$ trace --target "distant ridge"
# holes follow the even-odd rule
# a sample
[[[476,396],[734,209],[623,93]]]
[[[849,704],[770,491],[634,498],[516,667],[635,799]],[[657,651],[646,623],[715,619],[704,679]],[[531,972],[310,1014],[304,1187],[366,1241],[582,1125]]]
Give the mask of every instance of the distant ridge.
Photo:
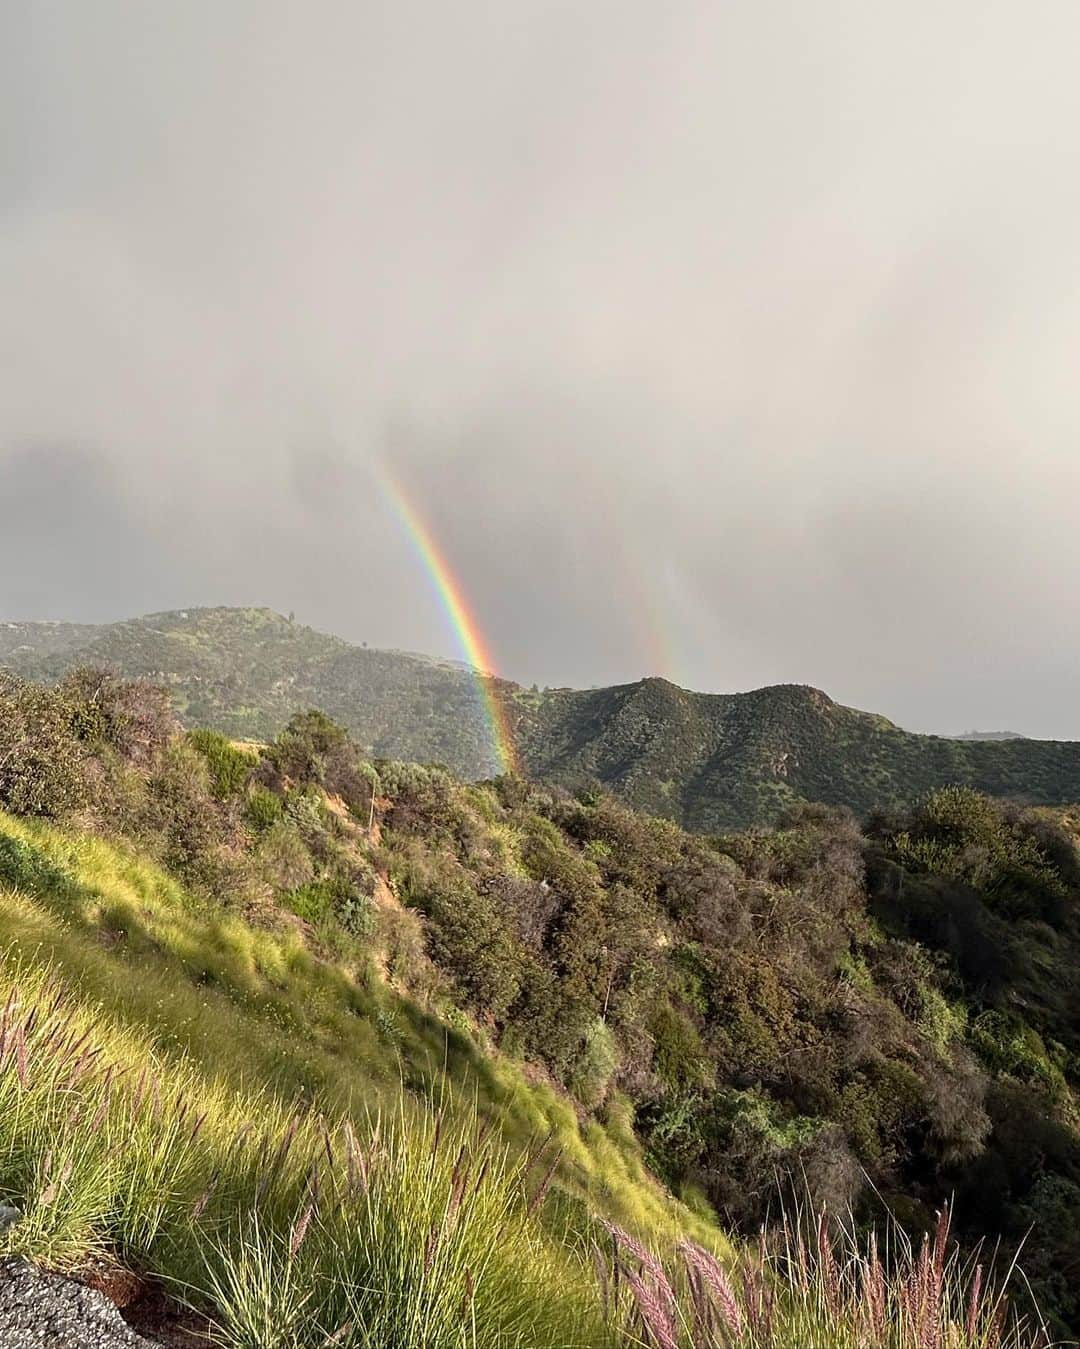
[[[966,741],[994,741],[1025,740],[1029,738],[1018,732],[1006,731],[983,731],[973,730],[954,736],[955,739]]]
[[[531,690],[507,681],[496,681],[527,774],[576,788],[598,782],[636,805],[704,832],[767,823],[801,800],[843,805],[858,812],[911,799],[945,783],[966,783],[994,795],[1040,805],[1080,801],[1080,743],[1032,740],[1001,731],[950,738],[909,733],[882,716],[843,707],[821,690],[801,685],[779,685],[739,694],[696,694],[657,677],[605,688]],[[31,678],[55,679],[79,664],[105,665],[167,684],[182,718],[190,725],[209,725],[239,738],[268,739],[297,710],[316,705],[347,726],[373,756],[443,763],[461,775],[478,779],[496,771],[488,726],[481,712],[474,673],[461,663],[404,652],[357,646],[263,608],[190,608],[110,624],[0,623],[0,662]]]

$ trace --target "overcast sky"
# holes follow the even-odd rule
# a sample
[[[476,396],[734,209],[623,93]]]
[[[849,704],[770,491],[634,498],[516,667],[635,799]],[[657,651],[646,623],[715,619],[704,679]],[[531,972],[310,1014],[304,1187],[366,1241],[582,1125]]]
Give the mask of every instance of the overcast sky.
[[[453,636],[379,486],[378,464],[391,466],[451,559],[503,674],[528,682],[592,685],[657,673],[711,691],[804,681],[919,730],[1005,729],[1080,738],[1080,528],[1080,9],[1073,0],[785,0],[490,0],[289,0],[0,0],[0,618],[106,619],[195,604],[264,603],[352,639],[456,655]]]

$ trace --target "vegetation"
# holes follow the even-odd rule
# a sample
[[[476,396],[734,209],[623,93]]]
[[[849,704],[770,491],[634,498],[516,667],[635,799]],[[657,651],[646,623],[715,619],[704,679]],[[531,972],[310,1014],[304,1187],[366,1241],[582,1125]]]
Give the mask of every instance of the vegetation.
[[[817,689],[787,685],[734,695],[694,694],[658,678],[592,691],[528,690],[502,680],[496,684],[528,773],[578,791],[596,783],[637,807],[703,832],[770,824],[804,800],[848,807],[861,815],[880,807],[909,802],[943,785],[958,784],[1030,804],[1062,804],[1080,796],[1080,745],[1013,738],[955,739],[909,734],[885,719],[838,705]],[[474,675],[456,663],[350,645],[263,609],[192,609],[100,627],[36,623],[0,625],[0,661],[24,676],[54,681],[80,665],[110,666],[129,677],[148,677],[168,686],[176,709],[188,727],[207,727],[239,739],[271,739],[296,712],[317,705],[346,728],[368,756],[444,763],[462,778],[481,779],[497,769]]]
[[[823,1210],[815,1223],[798,1214],[765,1227],[734,1275],[707,1251],[690,1241],[679,1244],[679,1269],[669,1276],[662,1263],[630,1235],[612,1226],[610,1268],[601,1271],[605,1303],[619,1308],[619,1318],[639,1327],[645,1343],[665,1349],[707,1349],[718,1344],[745,1349],[776,1349],[780,1346],[812,1346],[816,1349],[924,1349],[928,1346],[963,1346],[967,1349],[1002,1349],[1050,1340],[1042,1323],[1011,1320],[1001,1288],[991,1291],[984,1265],[977,1260],[966,1262],[949,1240],[950,1213],[945,1209],[917,1248],[895,1223],[886,1228],[883,1242],[874,1230],[863,1240],[847,1226],[837,1230]]]
[[[0,1026],[0,1188],[22,1205],[22,1217],[4,1238],[6,1249],[64,1268],[102,1254],[163,1275],[188,1300],[213,1309],[227,1344],[255,1349],[322,1345],[328,1340],[360,1346],[603,1345],[609,1341],[580,1259],[566,1243],[557,1246],[530,1218],[529,1197],[540,1182],[528,1161],[510,1162],[504,1145],[439,1113],[367,1117],[360,1136],[347,1119],[324,1120],[308,1109],[293,1113],[267,1096],[208,1086],[195,1069],[161,1071],[147,1038],[128,1032],[103,1033],[102,1020],[39,970],[12,970]]]
[[[656,1299],[659,1267],[673,1288],[676,1344],[701,1345],[707,1256],[742,1298],[736,1347],[765,1344],[746,1280],[771,1291],[780,1316],[826,1318],[834,1345],[856,1344],[870,1227],[896,1215],[882,1285],[896,1306],[922,1267],[922,1233],[930,1233],[939,1345],[989,1348],[998,1292],[977,1293],[976,1327],[962,1326],[982,1233],[1002,1234],[1001,1268],[1021,1250],[1038,1299],[1061,1335],[1076,1327],[1080,1186],[1077,863],[1070,818],[1001,806],[964,787],[859,822],[836,808],[799,806],[769,830],[702,836],[632,811],[595,789],[576,793],[508,778],[468,786],[441,768],[371,759],[323,713],[302,712],[262,747],[179,730],[160,689],[81,670],[48,690],[10,677],[0,692],[0,724],[8,735],[0,814],[0,996],[12,996],[0,1036],[0,1197],[24,1209],[8,1243],[61,1266],[98,1249],[172,1279],[215,1310],[234,1345],[307,1345],[343,1329],[341,1343],[543,1345],[665,1343],[634,1288]],[[822,1242],[805,1272],[784,1253],[802,1227],[781,1225],[763,1252],[749,1240],[768,1218],[799,1206],[852,1216],[838,1300],[821,1309]],[[945,1257],[936,1214],[952,1193],[958,1250]],[[436,1217],[453,1209],[455,1236],[427,1257]],[[385,1185],[348,1190],[355,1167],[385,1167]],[[614,1253],[623,1292],[602,1297]],[[122,1129],[145,1146],[109,1148]],[[731,1250],[722,1226],[748,1243]]]

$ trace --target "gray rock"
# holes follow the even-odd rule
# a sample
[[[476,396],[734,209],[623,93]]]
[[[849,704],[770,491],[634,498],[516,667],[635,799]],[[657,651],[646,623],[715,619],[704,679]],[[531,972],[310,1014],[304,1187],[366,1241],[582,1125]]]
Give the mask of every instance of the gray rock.
[[[0,1204],[0,1232],[16,1223],[22,1215],[19,1209],[5,1204]]]
[[[115,1307],[100,1293],[68,1279],[38,1270],[22,1259],[0,1259],[0,1349],[157,1349],[152,1342],[138,1335],[125,1324]]]

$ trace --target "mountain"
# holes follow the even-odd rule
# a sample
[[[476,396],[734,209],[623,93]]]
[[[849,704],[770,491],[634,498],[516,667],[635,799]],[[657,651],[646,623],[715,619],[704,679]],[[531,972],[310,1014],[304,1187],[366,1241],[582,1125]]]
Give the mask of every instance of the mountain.
[[[1080,743],[1029,740],[963,741],[906,732],[885,718],[839,705],[819,689],[787,684],[731,695],[692,693],[657,678],[628,685],[588,692],[550,691],[531,718],[521,717],[519,733],[527,762],[538,774],[571,784],[590,776],[636,805],[702,831],[770,822],[800,799],[847,806],[860,813],[910,800],[944,784],[965,784],[990,794],[1034,804],[1058,804],[1080,798]]]
[[[950,782],[1031,804],[1056,804],[1080,799],[1080,744],[1072,742],[937,737],[906,732],[884,717],[847,708],[810,686],[783,685],[737,694],[699,694],[652,677],[622,686],[587,690],[527,688],[493,679],[527,774],[572,786],[598,782],[637,806],[704,832],[766,823],[804,799],[849,807],[858,812],[907,801]],[[324,634],[265,609],[214,608],[173,611],[101,626],[36,623],[0,624],[0,662],[31,678],[54,679],[78,665],[107,665],[130,677],[145,676],[166,684],[185,724],[212,727],[242,740],[271,738],[295,711],[316,705],[348,728],[368,754],[444,764],[463,777],[482,778],[498,770],[474,674],[460,664],[400,651],[370,649]]]
[[[1023,734],[1011,731],[984,731],[972,730],[953,737],[962,741],[1001,741],[1023,739],[1028,739]]]

